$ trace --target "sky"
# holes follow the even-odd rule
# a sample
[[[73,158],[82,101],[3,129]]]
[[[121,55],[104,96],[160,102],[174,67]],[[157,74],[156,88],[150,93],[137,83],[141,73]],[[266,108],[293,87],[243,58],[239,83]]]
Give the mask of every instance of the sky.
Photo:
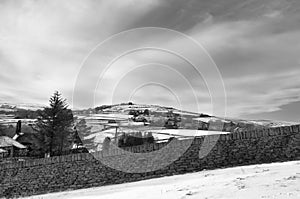
[[[213,109],[212,95],[216,103],[223,101],[222,90],[215,90],[217,84],[222,83],[226,97],[226,116],[249,119],[269,119],[291,121],[300,121],[300,101],[300,1],[296,0],[155,0],[148,1],[132,0],[29,0],[25,1],[9,0],[0,0],[0,102],[46,104],[54,91],[60,91],[73,108],[86,108],[103,104],[116,103],[132,101],[136,103],[165,105],[195,111],[195,103],[200,108],[200,112],[211,113]],[[183,58],[197,62],[200,72]],[[142,49],[121,54],[140,46]],[[144,27],[158,27],[161,29],[141,29]],[[134,30],[117,36],[112,36],[128,30]],[[172,53],[170,49],[173,49],[180,54]],[[202,47],[198,49],[195,43]]]

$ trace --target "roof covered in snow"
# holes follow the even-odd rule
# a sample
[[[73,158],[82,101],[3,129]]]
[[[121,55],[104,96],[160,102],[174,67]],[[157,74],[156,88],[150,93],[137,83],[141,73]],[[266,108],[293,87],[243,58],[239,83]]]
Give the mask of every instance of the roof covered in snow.
[[[21,149],[25,149],[27,147],[23,145],[9,137],[5,136],[0,136],[0,148],[4,147],[8,147],[13,146]]]

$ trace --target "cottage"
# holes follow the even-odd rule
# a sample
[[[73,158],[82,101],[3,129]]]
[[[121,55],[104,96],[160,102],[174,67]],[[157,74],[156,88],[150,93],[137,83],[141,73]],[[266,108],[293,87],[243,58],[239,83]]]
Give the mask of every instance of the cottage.
[[[7,136],[0,136],[0,149],[3,157],[12,157],[20,155],[26,155],[26,146],[23,145],[11,138]]]

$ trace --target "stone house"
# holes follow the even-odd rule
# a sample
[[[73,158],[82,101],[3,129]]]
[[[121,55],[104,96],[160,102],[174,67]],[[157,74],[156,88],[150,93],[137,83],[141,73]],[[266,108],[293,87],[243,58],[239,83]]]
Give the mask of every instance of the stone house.
[[[10,157],[21,156],[25,156],[27,152],[26,146],[23,145],[11,138],[7,136],[0,136],[0,149],[2,152],[2,153],[0,152],[3,155],[0,155],[0,157],[5,158]]]

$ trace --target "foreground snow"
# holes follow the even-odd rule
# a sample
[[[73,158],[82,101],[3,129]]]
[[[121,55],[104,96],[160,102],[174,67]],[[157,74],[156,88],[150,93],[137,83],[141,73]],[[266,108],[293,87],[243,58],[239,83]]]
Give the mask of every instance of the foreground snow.
[[[148,199],[158,198],[171,199],[183,199],[187,198],[192,199],[207,198],[211,199],[228,198],[250,199],[265,198],[300,199],[300,160],[293,162],[279,163],[260,165],[248,166],[200,172],[196,173],[148,180],[139,182],[116,185],[87,189],[36,196],[31,198],[41,199],[72,198],[82,198],[91,199],[95,198],[116,199],[141,199],[139,198]]]

